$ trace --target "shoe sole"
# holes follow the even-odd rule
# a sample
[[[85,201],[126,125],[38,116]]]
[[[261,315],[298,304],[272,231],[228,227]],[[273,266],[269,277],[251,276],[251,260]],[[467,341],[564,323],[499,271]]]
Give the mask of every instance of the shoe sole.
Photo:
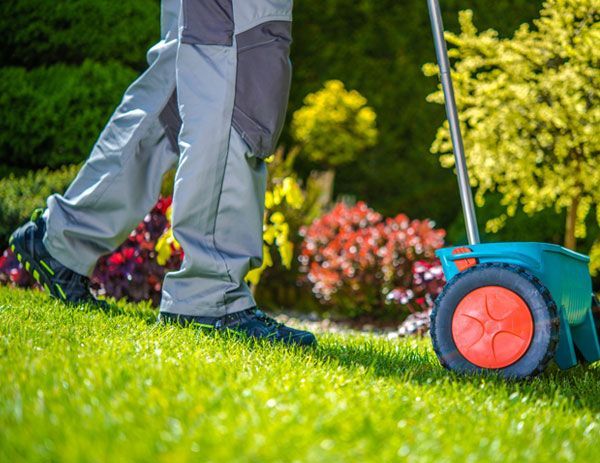
[[[29,273],[40,286],[53,297],[61,300],[67,302],[66,294],[62,287],[56,283],[52,283],[51,279],[53,272],[48,265],[44,265],[43,261],[37,262],[21,245],[18,238],[13,234],[9,239],[9,247],[23,267],[27,273]]]

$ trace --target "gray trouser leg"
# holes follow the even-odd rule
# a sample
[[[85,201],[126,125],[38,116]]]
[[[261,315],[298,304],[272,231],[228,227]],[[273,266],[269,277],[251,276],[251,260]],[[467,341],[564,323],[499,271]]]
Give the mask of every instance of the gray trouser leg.
[[[160,311],[191,316],[218,316],[252,307],[255,303],[244,280],[246,272],[262,263],[262,224],[266,174],[263,158],[272,152],[284,120],[290,81],[289,54],[292,0],[180,0],[178,37],[174,42],[169,32],[160,44],[149,70],[133,84],[100,138],[83,170],[64,196],[54,196],[49,200],[47,245],[55,258],[80,273],[88,273],[99,256],[112,250],[135,225],[156,199],[161,175],[172,163],[176,151],[180,152],[173,201],[173,231],[185,254],[181,270],[166,275]],[[168,3],[173,11],[172,2],[163,1],[163,13]],[[175,150],[169,149],[175,138],[178,144]],[[160,121],[167,124],[166,131],[161,128]],[[175,88],[178,107],[172,94]]]
[[[114,250],[143,218],[157,201],[163,174],[177,162],[176,148],[172,146],[159,120],[160,116],[175,88],[175,65],[177,46],[179,0],[167,0],[163,2],[162,23],[163,38],[148,52],[149,68],[128,88],[121,102],[97,141],[86,163],[64,195],[53,195],[48,200],[48,208],[46,212],[47,232],[44,242],[50,253],[59,261],[76,272],[86,275],[91,273],[99,257]]]
[[[290,79],[289,54],[292,0],[217,0],[210,2],[182,0],[182,14],[180,18],[180,42],[177,60],[177,92],[183,124],[179,133],[180,161],[176,176],[173,206],[173,230],[186,255],[181,270],[167,275],[163,287],[162,312],[192,316],[218,316],[252,307],[255,303],[244,279],[248,270],[260,265],[262,257],[262,225],[266,179],[266,167],[261,159],[271,153],[281,130],[288,98]]]

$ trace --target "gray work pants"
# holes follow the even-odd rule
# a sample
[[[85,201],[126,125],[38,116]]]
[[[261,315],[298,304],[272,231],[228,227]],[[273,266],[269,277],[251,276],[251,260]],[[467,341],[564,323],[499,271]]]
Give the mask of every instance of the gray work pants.
[[[220,316],[253,307],[255,303],[244,279],[249,270],[260,265],[262,257],[262,223],[266,182],[266,169],[263,159],[273,151],[283,125],[289,92],[291,69],[289,54],[293,0],[162,0],[161,40],[148,51],[149,67],[127,90],[121,102],[97,141],[88,160],[65,194],[50,196],[46,213],[47,231],[44,242],[52,256],[76,272],[89,275],[99,257],[114,250],[149,211],[158,198],[163,174],[177,164],[173,202],[172,227],[185,255],[181,269],[167,274],[163,287],[161,312],[195,316]]]

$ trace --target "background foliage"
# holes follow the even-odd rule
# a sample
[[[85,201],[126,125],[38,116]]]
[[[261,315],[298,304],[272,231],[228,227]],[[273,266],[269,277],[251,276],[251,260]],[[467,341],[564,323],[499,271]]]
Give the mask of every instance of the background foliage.
[[[305,283],[311,286],[314,294],[321,302],[346,315],[374,314],[378,317],[391,316],[397,319],[399,311],[405,313],[430,309],[445,283],[441,266],[434,253],[444,245],[445,231],[434,227],[430,221],[410,220],[404,213],[387,219],[362,202],[350,207],[340,202],[328,213],[302,229],[301,233],[304,238],[300,260]]]
[[[123,90],[136,76],[136,72],[116,62],[102,64],[87,60],[80,66],[60,64],[30,70],[20,67],[5,67],[0,69],[0,107],[2,111],[0,118],[0,164],[27,169],[47,167],[56,168],[66,164],[81,162],[86,158],[92,145],[120,97]]]
[[[447,34],[448,41],[455,46],[450,52],[455,61],[454,71],[455,88],[472,182],[476,188],[476,201],[483,206],[489,193],[498,192],[506,209],[487,224],[488,230],[496,231],[520,209],[532,215],[546,209],[558,212],[568,210],[566,225],[563,229],[565,247],[576,248],[576,238],[586,238],[586,217],[600,203],[598,157],[600,150],[600,135],[597,130],[600,123],[600,48],[600,2],[596,0],[549,0],[532,26],[525,24],[509,39],[501,39],[494,30],[479,32],[473,23],[471,10],[460,13],[461,34]],[[441,155],[442,166],[453,167],[454,161],[448,127],[446,122],[438,131],[432,150]],[[437,76],[437,66],[430,64],[424,67],[426,75]],[[438,91],[428,98],[442,106],[444,96]]]
[[[316,92],[307,95],[304,100],[304,105],[293,114],[291,129],[294,140],[299,143],[303,152],[313,161],[322,166],[338,166],[355,160],[358,154],[377,143],[378,132],[376,126],[376,113],[367,104],[367,99],[355,90],[348,91],[340,80],[331,80],[324,83],[324,87]]]
[[[350,3],[346,0],[304,0],[296,2],[293,57],[295,68],[289,114],[301,107],[304,96],[319,89],[325,80],[338,79],[365,96],[378,115],[380,142],[360,159],[340,169],[336,182],[337,194],[351,194],[366,201],[386,215],[395,215],[399,210],[416,217],[429,216],[445,227],[458,215],[458,198],[452,173],[441,168],[428,150],[436,128],[443,119],[443,109],[424,103],[425,96],[435,89],[435,83],[423,76],[420,69],[422,64],[434,58],[425,0],[357,0]],[[65,98],[53,107],[61,113],[58,117],[51,111],[39,111],[49,120],[20,128],[18,141],[2,147],[0,164],[9,164],[11,171],[23,166],[47,164],[56,166],[55,152],[51,157],[51,148],[65,146],[65,163],[84,159],[132,76],[145,68],[145,50],[159,37],[159,0],[8,0],[0,3],[0,29],[4,35],[0,61],[2,66],[18,66],[29,70],[40,67],[39,73],[57,73],[50,68],[60,62],[80,67],[86,59],[95,61],[94,72],[79,74],[78,79],[83,93],[76,99]],[[444,5],[446,28],[457,31],[457,16],[460,9],[475,8],[475,22],[483,28],[494,27],[502,34],[509,34],[520,24],[536,16],[541,0],[500,0],[483,5],[475,0],[445,0]],[[36,138],[36,130],[83,110],[91,111],[88,116],[68,120],[72,129],[60,140],[48,145],[33,144],[27,152],[23,139]],[[1,104],[0,120],[24,121],[37,106]],[[14,71],[3,79],[2,96],[9,102],[23,91],[17,81],[23,77]],[[131,75],[114,67],[103,75],[114,84],[101,83],[101,68],[110,60],[132,71]],[[38,98],[51,98],[54,89],[41,86]],[[304,166],[299,162],[300,174],[307,174],[313,167],[306,160]],[[93,91],[103,85],[102,99]]]
[[[159,10],[160,2],[156,0],[124,0],[116,2],[111,0],[3,0],[0,4],[0,27],[3,37],[3,45],[0,49],[0,61],[3,65],[20,66],[28,68],[53,65],[60,62],[77,66],[87,59],[99,62],[116,61],[139,71],[143,70],[145,65],[144,56],[149,44],[157,40],[159,32]]]
[[[346,165],[337,172],[336,187],[339,194],[350,194],[366,202],[385,215],[392,216],[401,211],[412,217],[431,217],[444,227],[458,215],[459,205],[453,173],[442,169],[434,156],[429,155],[429,148],[437,127],[444,117],[442,108],[424,104],[424,99],[437,84],[421,75],[421,65],[434,57],[426,0],[357,0],[350,2],[346,0],[305,0],[296,2],[293,57],[295,73],[290,107],[292,111],[301,106],[304,96],[318,89],[324,80],[339,79],[349,88],[361,91],[375,111],[380,135],[378,145],[356,162]],[[471,0],[443,0],[443,9],[446,29],[457,30],[458,11],[468,8],[475,10],[475,20],[482,29],[493,27],[503,34],[510,34],[522,23],[536,17],[542,2],[535,0],[501,0],[490,2]]]
[[[0,187],[7,193],[0,196],[0,244],[5,243],[8,232],[29,215],[31,207],[42,205],[46,195],[64,190],[77,169],[33,173],[29,170],[82,162],[128,84],[145,68],[145,52],[159,36],[159,0],[124,0],[117,4],[108,0],[11,0],[0,3],[0,28],[4,37],[0,58]],[[384,216],[393,217],[402,212],[411,217],[430,218],[448,231],[447,242],[458,243],[465,240],[454,175],[442,167],[428,149],[444,116],[442,107],[426,104],[425,97],[436,89],[436,81],[421,74],[421,65],[434,59],[426,2],[421,0],[394,1],[390,0],[304,0],[296,2],[293,57],[295,68],[288,122],[282,141],[285,154],[297,149],[292,134],[292,114],[303,106],[305,95],[319,91],[328,80],[337,80],[364,96],[377,115],[378,142],[346,164],[336,167],[335,195],[351,203],[356,199],[365,200]],[[474,8],[474,22],[482,31],[493,26],[502,38],[512,34],[519,25],[538,16],[541,0],[501,0],[485,4],[471,0],[443,0],[445,28],[458,33],[458,10]],[[498,234],[485,236],[485,240],[532,240],[560,242],[565,216],[551,211],[531,218],[520,212]],[[274,253],[274,267],[267,269],[256,296],[274,304],[311,306],[294,285],[299,262],[293,261],[292,272],[282,272],[281,258]],[[321,208],[318,179],[309,174],[324,167],[323,162],[311,160],[309,156],[298,156],[294,176],[307,194],[306,208],[286,211],[291,236],[314,217],[314,210]],[[492,194],[479,212],[483,222],[502,214],[501,195]],[[581,251],[589,251],[591,241],[579,242]],[[598,230],[594,220],[588,219],[588,227]]]
[[[0,180],[0,244],[3,248],[8,242],[9,235],[22,223],[29,218],[34,209],[45,206],[47,197],[52,194],[64,192],[77,173],[79,166],[75,165],[52,171],[46,168],[38,171],[32,171],[21,177],[10,176]]]

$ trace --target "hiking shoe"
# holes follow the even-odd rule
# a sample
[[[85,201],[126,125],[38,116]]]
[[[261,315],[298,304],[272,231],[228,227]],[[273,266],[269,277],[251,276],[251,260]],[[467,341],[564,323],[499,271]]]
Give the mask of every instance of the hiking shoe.
[[[28,273],[52,296],[65,302],[75,304],[91,304],[103,308],[107,308],[109,304],[94,298],[89,289],[89,280],[86,276],[76,273],[63,265],[50,255],[43,243],[46,226],[42,208],[33,212],[31,220],[16,230],[9,239],[9,245],[11,250]]]
[[[160,313],[159,320],[165,322],[174,322],[184,326],[188,325],[197,326],[201,328],[238,333],[250,338],[263,339],[272,342],[281,342],[288,345],[313,346],[317,344],[316,338],[312,333],[289,327],[273,319],[257,308],[249,309],[220,317],[205,317],[187,316],[168,313]]]

